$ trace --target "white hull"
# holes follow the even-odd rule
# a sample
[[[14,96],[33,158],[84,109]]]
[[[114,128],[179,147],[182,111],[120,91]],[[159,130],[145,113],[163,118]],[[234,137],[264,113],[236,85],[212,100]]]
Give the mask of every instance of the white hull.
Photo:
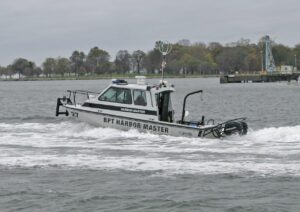
[[[205,124],[205,118],[203,115],[200,121],[189,121],[183,120],[186,114],[185,107],[187,97],[195,94],[202,93],[202,90],[194,91],[189,93],[184,97],[182,113],[181,119],[176,122],[174,116],[174,111],[171,100],[172,94],[175,90],[173,85],[168,85],[167,81],[161,81],[159,85],[148,85],[144,83],[130,84],[123,80],[112,80],[112,82],[105,90],[100,93],[79,90],[69,91],[69,97],[57,98],[56,116],[61,115],[68,115],[93,125],[100,127],[117,128],[115,129],[126,130],[135,129],[141,132],[148,132],[161,135],[165,135],[189,137],[221,138],[230,135],[235,134],[246,135],[248,127],[243,118],[233,119],[225,122],[211,125]],[[76,103],[76,94],[85,95],[87,99],[81,104]],[[65,107],[66,111],[60,112],[60,106]],[[215,123],[210,118],[209,123]],[[92,93],[97,95],[89,95]]]
[[[141,132],[148,132],[161,135],[181,136],[188,137],[204,137],[217,138],[211,133],[211,129],[216,126],[208,126],[200,128],[199,127],[187,126],[174,123],[163,122],[139,119],[117,115],[89,110],[84,109],[80,106],[69,105],[65,105],[66,108],[70,116],[77,118],[82,121],[86,122],[97,127],[114,128],[122,130],[126,130],[135,129]]]

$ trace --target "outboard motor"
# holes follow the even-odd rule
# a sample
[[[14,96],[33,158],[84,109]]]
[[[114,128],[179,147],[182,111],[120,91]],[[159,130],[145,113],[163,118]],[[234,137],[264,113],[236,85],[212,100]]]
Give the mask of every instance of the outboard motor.
[[[248,125],[243,121],[230,121],[226,123],[225,124],[225,125],[223,133],[226,135],[231,135],[236,134],[243,135],[247,134],[248,129]]]

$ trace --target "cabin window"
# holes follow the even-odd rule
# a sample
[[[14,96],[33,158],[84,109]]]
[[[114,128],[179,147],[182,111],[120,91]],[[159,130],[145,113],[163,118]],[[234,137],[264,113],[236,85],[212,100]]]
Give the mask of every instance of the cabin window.
[[[137,105],[141,106],[145,106],[147,105],[146,92],[143,90],[133,90],[133,94],[134,104]]]
[[[111,87],[103,94],[99,97],[99,100],[102,101],[114,102],[118,103],[127,104],[132,104],[132,101],[131,90],[127,89]]]

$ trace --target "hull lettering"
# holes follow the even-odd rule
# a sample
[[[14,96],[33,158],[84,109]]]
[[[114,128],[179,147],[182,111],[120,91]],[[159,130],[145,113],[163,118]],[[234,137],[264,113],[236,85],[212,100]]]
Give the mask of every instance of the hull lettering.
[[[159,132],[167,134],[169,133],[169,131],[168,127],[164,127],[159,125],[142,123],[133,121],[131,121],[120,119],[105,117],[103,118],[103,122],[109,125],[117,125],[126,127],[131,128],[141,129],[146,131]]]

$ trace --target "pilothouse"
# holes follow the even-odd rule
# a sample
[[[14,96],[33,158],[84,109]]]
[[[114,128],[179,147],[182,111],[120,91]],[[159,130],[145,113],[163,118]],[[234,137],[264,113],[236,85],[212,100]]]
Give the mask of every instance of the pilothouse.
[[[186,115],[185,106],[187,98],[191,95],[202,93],[202,90],[192,92],[186,95],[184,99],[181,120],[174,120],[174,109],[172,105],[172,100],[171,95],[175,90],[174,86],[169,84],[166,80],[162,80],[156,85],[148,85],[144,76],[137,76],[137,84],[130,84],[126,81],[121,79],[113,79],[107,88],[100,93],[77,90],[68,92],[70,96],[57,99],[56,116],[61,115],[71,116],[99,127],[110,127],[122,130],[136,129],[142,132],[147,132],[164,135],[179,136],[200,137],[221,138],[229,135],[236,134],[243,135],[247,133],[247,125],[244,118],[239,118],[216,124],[211,120],[207,123],[203,115],[200,121],[188,121],[184,120]],[[86,100],[81,104],[76,102],[77,95],[86,95]],[[61,107],[66,108],[61,112]]]

